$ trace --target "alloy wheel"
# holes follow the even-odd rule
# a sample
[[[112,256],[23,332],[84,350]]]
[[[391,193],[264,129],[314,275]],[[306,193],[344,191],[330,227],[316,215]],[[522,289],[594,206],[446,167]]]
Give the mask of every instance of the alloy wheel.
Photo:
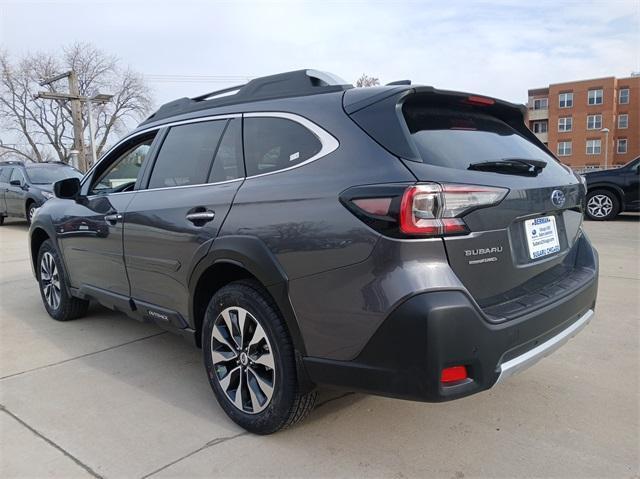
[[[211,344],[212,361],[217,381],[228,399],[235,407],[245,413],[256,414],[264,410],[269,404],[273,395],[276,373],[273,351],[263,328],[253,315],[244,308],[235,306],[224,309],[217,317],[213,325]]]
[[[613,203],[610,197],[601,194],[592,196],[588,201],[587,208],[591,216],[598,218],[603,218],[609,215],[613,208]]]
[[[42,257],[40,267],[40,271],[41,287],[46,301],[50,308],[55,310],[59,307],[61,298],[60,279],[54,257],[50,252],[45,252]]]

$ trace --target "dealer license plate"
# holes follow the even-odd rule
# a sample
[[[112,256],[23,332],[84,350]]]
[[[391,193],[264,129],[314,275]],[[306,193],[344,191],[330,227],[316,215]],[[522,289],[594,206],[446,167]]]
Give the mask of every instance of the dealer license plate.
[[[546,216],[525,221],[525,227],[529,253],[531,259],[537,259],[560,251],[560,245],[557,230],[555,216]]]

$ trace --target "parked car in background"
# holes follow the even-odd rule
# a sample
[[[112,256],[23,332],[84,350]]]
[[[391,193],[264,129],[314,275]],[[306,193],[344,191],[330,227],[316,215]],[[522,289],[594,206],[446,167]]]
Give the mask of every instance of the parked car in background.
[[[582,228],[585,189],[580,178],[557,161],[524,123],[524,107],[491,98],[404,83],[382,87],[354,88],[334,76],[310,69],[253,79],[244,86],[167,103],[110,150],[83,178],[55,183],[56,200],[44,204],[29,229],[32,266],[49,316],[61,322],[83,316],[91,300],[184,336],[203,349],[204,367],[213,392],[230,418],[249,431],[265,435],[298,422],[312,410],[318,384],[407,399],[436,402],[451,400],[484,391],[554,351],[588,324],[596,304],[598,256]]]
[[[82,178],[82,173],[74,168],[60,162],[32,163],[25,163],[21,161],[0,161],[0,225],[2,225],[5,217],[11,217],[24,218],[30,223],[36,210],[49,199],[53,197],[53,183],[66,178]]]
[[[632,212],[640,212],[640,156],[619,168],[591,172],[584,174],[588,191],[585,215],[592,220],[610,220],[615,218],[619,213],[627,211]]]

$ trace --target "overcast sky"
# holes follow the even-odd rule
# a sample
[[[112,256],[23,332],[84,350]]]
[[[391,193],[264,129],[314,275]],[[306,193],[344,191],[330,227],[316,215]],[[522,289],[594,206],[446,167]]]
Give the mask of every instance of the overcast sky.
[[[53,51],[74,41],[90,41],[147,76],[157,104],[182,96],[189,96],[238,83],[238,77],[252,77],[301,68],[328,70],[354,83],[363,72],[380,78],[383,83],[401,79],[448,89],[455,89],[490,95],[517,102],[526,102],[527,89],[557,82],[606,76],[627,76],[633,71],[640,71],[640,0],[576,1],[512,1],[372,2],[319,0],[306,2],[132,1],[80,2],[0,0],[0,45],[16,57],[27,51]]]

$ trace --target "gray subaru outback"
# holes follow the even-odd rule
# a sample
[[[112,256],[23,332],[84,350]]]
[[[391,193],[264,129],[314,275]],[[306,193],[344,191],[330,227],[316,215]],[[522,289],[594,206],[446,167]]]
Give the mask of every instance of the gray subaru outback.
[[[85,315],[90,300],[180,334],[202,348],[206,373],[217,400],[231,419],[253,433],[269,434],[300,421],[313,409],[317,386],[331,386],[405,399],[434,402],[452,400],[487,390],[560,347],[590,321],[596,304],[598,257],[582,228],[585,185],[524,126],[524,107],[487,97],[398,82],[383,87],[356,88],[325,72],[302,70],[255,79],[242,86],[167,103],[119,142],[80,180],[73,178],[55,183],[55,197],[36,212],[29,232],[32,264],[46,310],[56,320],[65,321]]]

